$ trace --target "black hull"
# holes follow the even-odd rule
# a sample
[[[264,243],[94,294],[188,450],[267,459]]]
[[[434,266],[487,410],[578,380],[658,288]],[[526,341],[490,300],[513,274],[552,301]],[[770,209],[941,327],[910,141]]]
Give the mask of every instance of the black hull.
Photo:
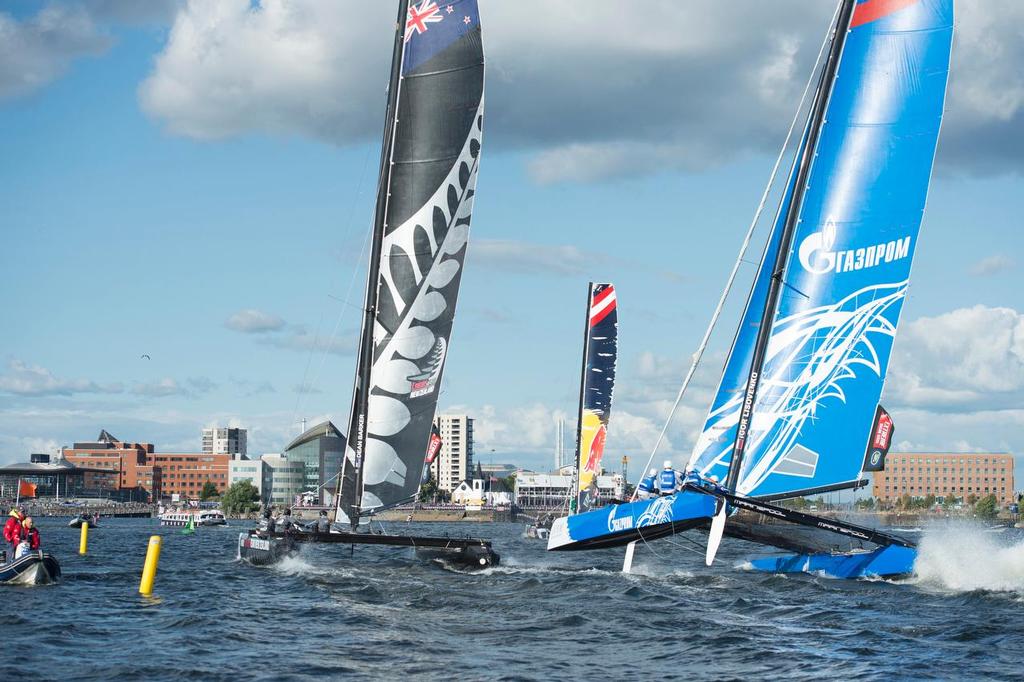
[[[482,569],[499,565],[500,555],[494,551],[489,541],[474,539],[444,538],[440,537],[337,532],[330,533],[301,532],[268,534],[251,531],[239,535],[238,555],[241,560],[257,566],[270,565],[298,552],[300,543],[342,544],[352,545],[361,544],[409,547],[415,549],[418,556],[429,559],[437,559],[469,569]]]
[[[36,551],[10,563],[0,565],[0,584],[21,585],[39,585],[52,584],[58,582],[61,576],[60,565],[53,556]]]
[[[80,528],[84,522],[88,522],[90,529],[98,528],[100,525],[92,520],[89,520],[80,518],[76,518],[67,523],[68,527],[76,528]]]

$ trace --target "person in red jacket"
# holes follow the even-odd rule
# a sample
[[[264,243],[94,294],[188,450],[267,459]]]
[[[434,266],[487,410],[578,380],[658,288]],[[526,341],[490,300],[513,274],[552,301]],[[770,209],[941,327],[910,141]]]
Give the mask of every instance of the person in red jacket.
[[[16,549],[19,542],[22,528],[22,523],[25,518],[24,510],[14,506],[10,511],[9,516],[3,530],[3,537],[6,542],[10,544],[11,548],[10,556],[13,557]]]
[[[40,545],[40,535],[38,529],[34,528],[34,523],[32,517],[26,517],[23,522],[21,529],[18,535],[18,542],[20,546],[20,552],[16,550],[15,559],[19,558],[29,551],[35,551],[39,549]]]

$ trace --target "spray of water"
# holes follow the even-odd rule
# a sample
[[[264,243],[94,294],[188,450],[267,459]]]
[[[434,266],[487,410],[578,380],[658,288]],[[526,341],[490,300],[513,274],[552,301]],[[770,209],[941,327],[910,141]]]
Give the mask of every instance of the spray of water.
[[[956,524],[928,529],[919,545],[919,555],[914,569],[920,583],[957,591],[987,590],[1024,593],[1024,537],[1017,532],[994,533],[979,525]]]

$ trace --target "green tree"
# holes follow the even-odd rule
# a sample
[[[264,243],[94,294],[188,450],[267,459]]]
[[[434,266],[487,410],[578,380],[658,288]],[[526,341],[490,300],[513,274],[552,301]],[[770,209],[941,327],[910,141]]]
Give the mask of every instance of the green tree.
[[[431,472],[428,476],[428,480],[420,485],[418,500],[424,503],[432,502],[436,500],[439,490],[437,483]]]
[[[926,509],[930,509],[934,507],[936,502],[936,498],[934,494],[929,494],[924,497],[922,507]]]
[[[221,498],[221,507],[224,512],[230,514],[246,514],[258,510],[260,499],[259,492],[249,480],[242,480],[231,485]]]
[[[966,501],[968,505],[973,507],[978,501],[978,497],[973,493],[967,496]]]
[[[989,494],[979,500],[975,506],[975,512],[978,517],[986,519],[992,519],[996,517],[998,513],[998,503],[994,494]]]
[[[943,508],[947,511],[952,510],[956,503],[957,499],[954,494],[948,493],[944,496],[942,504]]]
[[[913,505],[913,501],[911,497],[908,493],[904,493],[899,499],[897,503],[898,508],[902,509],[907,510],[911,509]]]
[[[200,493],[199,498],[202,502],[217,497],[218,493],[216,485],[208,479],[204,484]]]

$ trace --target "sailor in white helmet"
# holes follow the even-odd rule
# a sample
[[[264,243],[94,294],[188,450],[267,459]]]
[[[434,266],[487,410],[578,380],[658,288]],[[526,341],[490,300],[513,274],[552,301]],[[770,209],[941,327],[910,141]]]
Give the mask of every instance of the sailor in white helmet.
[[[641,479],[637,486],[637,498],[640,500],[646,500],[657,496],[656,484],[657,478],[657,470],[652,468],[649,472],[647,476]]]
[[[663,469],[659,476],[659,490],[661,495],[670,495],[676,492],[679,481],[679,474],[674,469],[670,460],[664,461]]]

